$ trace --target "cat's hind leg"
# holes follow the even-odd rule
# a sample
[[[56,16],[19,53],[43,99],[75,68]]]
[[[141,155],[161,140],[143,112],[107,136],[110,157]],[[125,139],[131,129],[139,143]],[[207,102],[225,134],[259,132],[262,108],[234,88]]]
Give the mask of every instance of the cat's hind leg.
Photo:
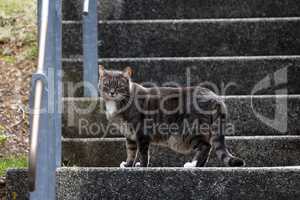
[[[149,152],[150,141],[148,137],[137,137],[137,144],[139,153],[140,161],[140,166],[138,167],[148,167],[150,159]]]
[[[240,167],[245,165],[245,164],[244,160],[234,156],[230,153],[225,144],[225,139],[224,135],[220,135],[218,136],[216,135],[212,137],[212,139],[213,143],[217,157],[227,166],[234,167]]]
[[[201,141],[201,138],[200,138],[192,141],[191,144],[192,144],[194,149],[196,152],[192,161],[190,162],[185,163],[184,166],[185,168],[194,167],[205,167],[208,161],[210,154],[211,150],[211,146],[209,143]]]

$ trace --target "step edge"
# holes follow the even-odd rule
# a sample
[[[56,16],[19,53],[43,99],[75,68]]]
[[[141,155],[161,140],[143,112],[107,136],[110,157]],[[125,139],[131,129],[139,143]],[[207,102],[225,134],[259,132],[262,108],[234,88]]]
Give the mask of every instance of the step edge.
[[[277,22],[296,21],[300,21],[300,17],[296,16],[294,17],[263,17],[243,18],[216,18],[196,19],[162,19],[132,20],[99,20],[98,23],[101,24],[151,24],[155,24],[157,23],[162,24],[173,23],[171,24],[188,23],[226,23],[247,22]],[[62,23],[65,24],[82,24],[82,20],[63,20]]]
[[[234,141],[239,140],[249,140],[253,141],[270,140],[289,140],[287,141],[294,140],[300,140],[300,136],[296,135],[281,135],[283,136],[277,135],[269,135],[265,136],[225,136],[226,140],[230,140]],[[125,138],[119,137],[115,137],[117,138],[62,138],[62,141],[65,142],[125,142]]]
[[[172,61],[176,62],[181,61],[233,61],[246,60],[244,61],[250,60],[248,61],[257,60],[288,60],[286,59],[296,60],[300,59],[300,55],[265,55],[267,56],[261,55],[263,56],[218,56],[196,57],[138,57],[116,58],[102,58],[98,59],[98,62],[124,62],[137,61],[141,62],[158,61]],[[72,58],[61,58],[62,62],[83,62],[83,58],[79,57],[76,57]]]
[[[285,95],[279,94],[281,95],[233,95],[219,96],[220,98],[224,98],[225,100],[234,99],[259,99],[280,98],[298,99],[300,98],[300,94],[283,94]],[[82,102],[87,101],[103,101],[101,97],[63,97],[63,102],[82,101]]]
[[[159,167],[137,168],[130,168],[108,167],[61,167],[57,168],[56,172],[72,171],[76,172],[77,171],[82,171],[89,172],[93,171],[110,172],[116,171],[137,172],[137,171],[144,172],[142,171],[149,172],[159,172],[163,171],[167,172],[178,171],[184,172],[189,171],[193,173],[198,171],[199,172],[219,171],[228,172],[236,171],[245,172],[250,172],[248,171],[254,172],[258,171],[261,172],[263,171],[268,172],[272,171],[279,172],[285,172],[296,171],[300,173],[300,166],[276,166],[272,167],[213,167],[193,168],[173,167]]]

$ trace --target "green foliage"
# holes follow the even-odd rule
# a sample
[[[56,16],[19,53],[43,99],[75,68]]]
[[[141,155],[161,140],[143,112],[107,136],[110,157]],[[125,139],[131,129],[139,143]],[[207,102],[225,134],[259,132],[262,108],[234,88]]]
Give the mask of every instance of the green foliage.
[[[1,60],[9,64],[12,64],[16,62],[16,58],[12,56],[10,56],[0,55],[0,60]]]
[[[37,58],[38,54],[38,50],[37,46],[29,46],[27,50],[24,52],[26,52],[25,57],[26,59],[31,60],[35,60]]]
[[[5,130],[3,126],[0,124],[0,149],[2,145],[7,141],[7,137],[4,133]]]
[[[7,140],[7,137],[4,135],[0,135],[0,146],[4,144]]]
[[[22,156],[17,156],[5,158],[0,158],[0,176],[4,176],[6,172],[7,169],[12,168],[26,168],[28,164],[27,158],[28,157],[24,155]]]

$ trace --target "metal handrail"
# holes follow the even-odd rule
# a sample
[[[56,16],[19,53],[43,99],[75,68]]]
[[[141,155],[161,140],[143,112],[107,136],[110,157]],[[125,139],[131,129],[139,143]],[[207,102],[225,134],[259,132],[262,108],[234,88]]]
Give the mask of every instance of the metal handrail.
[[[89,0],[84,0],[83,9],[83,13],[84,15],[88,15],[89,9],[89,4],[90,4]]]
[[[34,89],[33,93],[34,97],[32,119],[30,147],[29,156],[29,169],[28,173],[29,185],[29,189],[31,192],[35,190],[36,182],[37,158],[37,153],[39,133],[40,118],[42,99],[43,94],[44,86],[43,80],[39,79],[33,83],[34,85]],[[45,56],[47,35],[48,26],[49,8],[49,0],[43,0],[42,4],[40,25],[41,25],[39,33],[39,49],[38,62],[37,73],[43,73],[44,71]]]

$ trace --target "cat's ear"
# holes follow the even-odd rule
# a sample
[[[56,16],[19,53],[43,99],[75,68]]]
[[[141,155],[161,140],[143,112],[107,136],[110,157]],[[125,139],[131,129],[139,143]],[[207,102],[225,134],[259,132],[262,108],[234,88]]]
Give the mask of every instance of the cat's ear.
[[[105,70],[103,65],[99,65],[99,77],[102,78],[104,76]]]
[[[128,77],[131,77],[133,75],[133,71],[131,67],[127,66],[123,71],[123,74]]]

